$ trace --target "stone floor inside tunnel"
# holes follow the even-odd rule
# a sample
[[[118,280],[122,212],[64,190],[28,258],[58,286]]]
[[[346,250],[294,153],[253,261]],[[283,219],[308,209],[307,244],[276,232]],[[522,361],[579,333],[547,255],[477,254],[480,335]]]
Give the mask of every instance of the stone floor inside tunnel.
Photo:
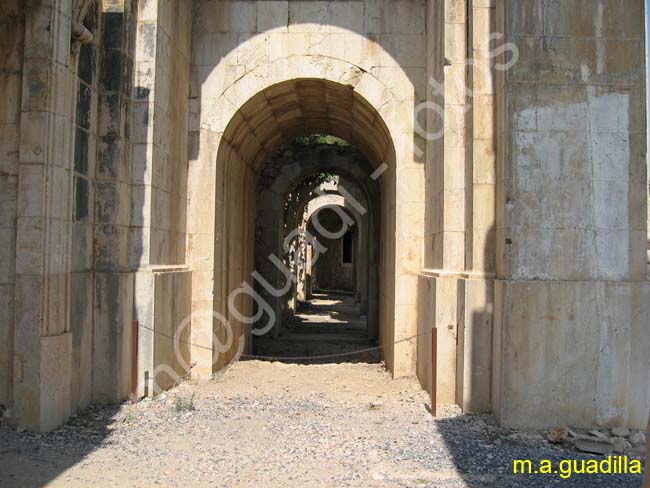
[[[360,305],[352,294],[341,291],[322,291],[315,291],[308,301],[300,303],[295,314],[284,317],[279,337],[275,339],[269,334],[254,339],[253,348],[254,355],[272,358],[281,358],[283,362],[306,364],[317,364],[347,362],[359,362],[374,363],[379,362],[379,349],[367,350],[376,346],[376,341],[369,341],[367,331],[367,318],[361,314]]]

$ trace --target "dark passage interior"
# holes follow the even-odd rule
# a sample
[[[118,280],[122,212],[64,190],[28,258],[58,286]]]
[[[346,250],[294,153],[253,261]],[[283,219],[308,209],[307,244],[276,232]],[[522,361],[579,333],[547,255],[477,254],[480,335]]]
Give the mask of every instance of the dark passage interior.
[[[255,269],[264,279],[256,281],[256,292],[270,304],[275,315],[275,325],[264,333],[253,333],[253,353],[259,356],[290,358],[303,362],[326,362],[377,361],[379,356],[378,351],[344,354],[374,346],[378,339],[378,269],[377,262],[379,255],[378,220],[379,189],[372,176],[372,167],[360,150],[340,138],[318,134],[299,138],[284,146],[266,163],[258,178],[256,188]],[[268,325],[266,315],[260,322]]]

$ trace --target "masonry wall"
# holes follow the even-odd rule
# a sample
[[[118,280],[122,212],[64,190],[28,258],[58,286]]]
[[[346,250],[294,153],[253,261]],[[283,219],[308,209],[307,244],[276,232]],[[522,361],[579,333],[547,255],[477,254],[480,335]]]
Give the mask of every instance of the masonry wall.
[[[131,221],[131,262],[133,266],[179,265],[185,262],[185,241],[187,201],[187,122],[189,86],[190,12],[191,2],[146,0],[140,3],[137,27],[137,40],[135,74],[134,136],[132,181],[134,194]]]
[[[647,386],[650,373],[650,286],[647,274],[647,203],[645,86],[644,5],[643,0],[590,2],[505,2],[498,10],[498,23],[508,40],[519,47],[519,60],[499,77],[499,135],[501,142],[497,180],[497,271],[500,279],[496,289],[495,352],[500,358],[500,366],[494,370],[495,412],[505,425],[542,427],[555,424],[644,427],[650,402]]]
[[[299,114],[326,92],[334,114],[376,123],[366,135],[352,132],[361,148],[389,167],[381,179],[381,342],[388,344],[421,332],[420,339],[385,348],[386,365],[396,376],[416,374],[427,388],[436,380],[440,403],[458,402],[466,410],[493,410],[505,426],[540,427],[563,424],[644,427],[650,405],[647,388],[650,365],[650,291],[647,255],[647,199],[644,1],[630,0],[548,2],[541,0],[352,1],[348,2],[266,1],[104,0],[92,26],[83,9],[93,2],[42,0],[21,11],[16,1],[4,1],[0,21],[0,87],[5,96],[0,103],[0,402],[5,415],[32,429],[48,430],[61,424],[72,411],[93,401],[114,402],[129,394],[132,319],[169,335],[193,312],[191,342],[214,347],[215,311],[225,311],[229,292],[251,274],[256,162],[298,123],[324,129],[323,121],[303,120]],[[174,356],[167,342],[144,335],[139,375],[169,361],[175,374],[184,372],[190,350]],[[199,348],[191,352],[199,375],[210,375],[232,358]],[[517,47],[516,63],[496,75],[489,53],[507,41]],[[438,327],[438,376],[431,379],[430,329]],[[439,131],[442,136],[428,140],[413,127],[424,121],[429,134]],[[423,100],[438,104],[440,112],[418,112]],[[84,21],[95,35],[91,42],[77,31]],[[492,29],[506,34],[498,43],[488,35]],[[234,323],[236,335],[248,333],[244,323]],[[341,110],[342,101],[354,101],[352,110]],[[429,73],[444,86],[426,84]]]
[[[133,138],[131,183],[132,188],[129,262],[135,273],[133,318],[142,325],[139,336],[138,395],[159,393],[189,374],[190,364],[189,351],[183,344],[176,354],[171,339],[163,336],[173,336],[182,326],[181,340],[188,342],[191,325],[191,277],[186,262],[186,244],[188,128],[190,33],[192,2],[182,0],[170,1],[147,0],[139,2],[135,46]]]
[[[219,172],[224,170],[214,165],[224,131],[231,119],[232,110],[254,95],[252,88],[266,80],[337,76],[334,66],[347,66],[337,82],[354,87],[357,82],[355,73],[360,73],[368,81],[358,84],[390,127],[399,168],[394,160],[385,162],[393,165],[385,175],[386,185],[383,229],[387,236],[382,244],[385,250],[382,271],[387,278],[382,289],[383,340],[389,343],[415,333],[417,276],[421,266],[423,228],[417,223],[424,219],[423,161],[415,156],[414,144],[424,145],[413,132],[413,116],[416,104],[426,97],[426,2],[419,0],[397,1],[314,2],[310,1],[209,1],[196,3],[192,32],[191,84],[190,210],[188,223],[192,253],[190,261],[198,265],[194,276],[194,308],[212,308],[230,281],[220,263],[208,264],[215,242],[221,242],[220,233],[224,215],[220,186],[230,177]],[[386,352],[386,362],[397,376],[413,374],[415,367],[415,344],[403,342]],[[216,209],[203,208],[193,195],[206,195],[209,201],[216,200]],[[245,148],[233,148],[246,154],[245,164],[258,148],[252,145]],[[406,104],[403,112],[389,108],[391,99]],[[197,339],[206,337],[209,325],[197,327]],[[284,142],[273,140],[268,145]]]
[[[0,69],[0,92],[4,94],[0,102],[0,410],[6,410],[13,402],[13,356],[15,265],[17,195],[18,191],[20,117],[23,55],[24,29],[24,17],[18,0],[4,2],[0,19],[0,59],[4,60]]]
[[[16,268],[13,379],[13,405],[8,414],[9,418],[18,417],[21,423],[30,428],[48,430],[59,424],[70,412],[72,337],[69,318],[70,308],[70,226],[72,218],[72,160],[74,95],[76,91],[75,58],[71,50],[71,5],[52,0],[39,3],[23,10],[25,20],[22,87],[20,100],[19,175],[16,221]]]
[[[95,263],[94,247],[95,229],[95,193],[98,186],[96,180],[98,135],[99,123],[98,109],[100,93],[100,68],[101,48],[103,33],[101,27],[103,13],[98,4],[92,3],[84,20],[84,25],[93,35],[92,42],[78,46],[79,51],[77,64],[75,124],[73,174],[72,186],[73,190],[70,297],[70,318],[73,337],[71,390],[70,390],[72,406],[86,407],[92,400],[93,343]],[[100,200],[105,195],[99,195]]]
[[[419,333],[438,327],[438,402],[455,402],[467,410],[493,410],[504,425],[545,427],[562,424],[643,427],[650,400],[646,385],[650,374],[648,300],[644,5],[642,1],[613,2],[474,1],[429,2],[427,64],[437,83],[427,99],[439,108],[428,112],[427,127],[438,135],[427,142],[426,161],[427,211],[425,221],[425,254],[418,292]],[[430,336],[422,335],[418,342],[418,378],[428,390],[432,384]],[[492,351],[480,345],[492,342]],[[444,106],[444,126],[439,114]]]
[[[0,403],[9,419],[33,429],[48,430],[61,424],[70,413],[93,402],[113,402],[127,398],[131,384],[131,326],[134,315],[135,266],[131,267],[130,241],[134,209],[143,210],[132,202],[132,162],[135,23],[136,1],[68,2],[49,0],[19,11],[17,15],[3,8],[13,18],[4,20],[2,47],[8,54],[2,79],[11,103],[3,122],[0,179],[2,187],[2,239],[15,235],[15,240],[2,241],[14,256],[0,259],[2,295],[1,345]],[[156,134],[171,147],[155,164],[170,192],[179,197],[177,206],[167,205],[158,221],[166,230],[184,232],[185,205],[184,180],[187,96],[180,96],[171,105],[173,123]],[[169,286],[160,319],[177,322],[189,314],[189,303],[182,295],[190,293],[189,283],[170,275],[170,282],[183,284],[181,293]],[[174,53],[159,66],[178,66],[165,75],[176,91],[188,90],[188,62],[177,61],[180,55]],[[185,239],[177,236],[174,251],[157,258],[160,262],[183,262]],[[181,15],[165,11],[165,23],[189,22],[189,9],[182,10]],[[164,313],[167,305],[174,306],[174,316]],[[170,44],[183,36],[173,31]],[[185,34],[185,51],[189,50],[189,34]],[[160,49],[157,54],[164,58],[170,51]],[[12,190],[12,175],[18,190]]]
[[[490,405],[492,354],[485,344],[491,342],[494,268],[495,174],[495,156],[493,67],[489,52],[493,47],[490,36],[494,28],[495,2],[476,0],[428,2],[427,67],[432,75],[427,92],[426,129],[428,133],[425,156],[426,198],[424,260],[418,283],[418,377],[423,387],[430,390],[435,379],[439,404],[455,403],[470,411],[489,411]],[[435,326],[437,337],[437,378],[431,379],[431,331]]]
[[[132,347],[130,338],[133,311],[134,276],[129,266],[129,226],[131,211],[131,153],[132,141],[134,44],[136,5],[132,0],[116,0],[102,3],[100,24],[98,33],[100,50],[97,154],[95,167],[93,264],[94,270],[92,344],[92,399],[96,402],[113,402],[126,398],[130,390],[131,362]]]

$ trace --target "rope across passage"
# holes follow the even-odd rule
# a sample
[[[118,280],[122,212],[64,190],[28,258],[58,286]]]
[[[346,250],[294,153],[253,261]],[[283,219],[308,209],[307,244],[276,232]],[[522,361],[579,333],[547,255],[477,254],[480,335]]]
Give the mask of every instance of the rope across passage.
[[[349,356],[365,353],[382,349],[390,345],[394,345],[409,341],[422,336],[430,335],[433,329],[430,329],[429,331],[417,334],[389,343],[381,344],[377,346],[351,351],[333,354],[306,356],[269,356],[245,354],[241,354],[239,358],[277,361],[290,361],[311,360],[326,359]],[[138,322],[138,327],[142,328],[160,336],[173,340],[177,340],[175,337],[155,330]],[[214,348],[178,339],[178,343],[189,345],[189,346],[212,351]]]

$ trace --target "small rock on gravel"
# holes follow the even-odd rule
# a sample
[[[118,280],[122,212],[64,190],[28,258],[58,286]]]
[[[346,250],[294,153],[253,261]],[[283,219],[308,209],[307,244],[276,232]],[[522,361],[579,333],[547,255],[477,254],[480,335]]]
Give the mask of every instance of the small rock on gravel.
[[[624,427],[615,427],[611,429],[611,431],[612,435],[618,437],[627,437],[630,435],[630,431],[628,428]]]
[[[604,455],[611,454],[613,450],[613,443],[607,438],[599,438],[591,436],[581,436],[576,439],[575,447],[581,451],[590,453]]]
[[[636,432],[630,436],[629,440],[632,446],[635,447],[644,446],[646,442],[646,435],[642,432]]]
[[[563,442],[567,439],[570,430],[566,427],[558,427],[548,430],[547,437],[548,441],[554,444],[559,444]]]

